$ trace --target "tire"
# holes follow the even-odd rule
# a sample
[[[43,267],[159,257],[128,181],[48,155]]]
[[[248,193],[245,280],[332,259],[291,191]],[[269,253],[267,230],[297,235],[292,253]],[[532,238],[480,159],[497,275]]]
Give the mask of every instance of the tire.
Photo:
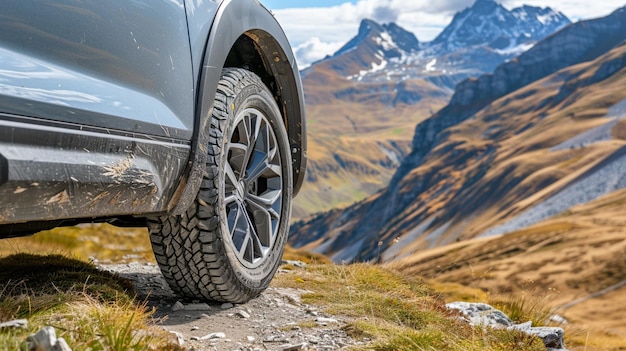
[[[182,216],[166,216],[149,221],[150,236],[155,257],[167,282],[175,292],[187,298],[236,303],[243,303],[258,296],[267,288],[279,265],[288,235],[293,187],[289,141],[279,108],[270,92],[257,75],[242,69],[225,69],[219,82],[212,114],[206,171],[197,198]]]

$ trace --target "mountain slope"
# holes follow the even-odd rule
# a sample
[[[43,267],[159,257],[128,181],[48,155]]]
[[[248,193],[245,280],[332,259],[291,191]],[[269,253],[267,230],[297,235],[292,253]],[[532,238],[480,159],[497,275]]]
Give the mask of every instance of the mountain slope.
[[[496,224],[503,224],[562,190],[604,169],[619,165],[624,144],[619,131],[624,122],[615,120],[609,110],[626,98],[626,45],[621,45],[591,62],[574,65],[552,74],[522,62],[543,62],[541,67],[558,69],[562,61],[573,64],[598,55],[607,45],[625,40],[626,31],[614,30],[623,24],[623,8],[612,15],[602,19],[574,24],[541,42],[523,57],[502,66],[519,73],[516,77],[530,81],[544,78],[516,91],[517,86],[511,75],[495,74],[489,79],[498,85],[510,79],[511,85],[503,84],[499,96],[488,95],[493,86],[475,83],[487,80],[481,78],[459,85],[450,104],[417,127],[412,152],[404,161],[387,189],[370,198],[343,211],[332,211],[309,222],[296,225],[291,241],[296,246],[306,246],[331,255],[336,260],[371,259],[400,257],[414,251],[480,235]],[[606,123],[615,123],[600,141],[579,147],[551,150],[556,146]],[[582,45],[588,36],[601,36],[605,39],[593,45]],[[619,188],[624,180],[618,177],[607,189]],[[587,37],[573,36],[580,28],[589,29]],[[567,53],[568,57],[551,57],[554,51]],[[513,92],[495,101],[497,97],[507,94],[507,89]],[[391,250],[394,242],[402,243]],[[503,82],[492,77],[502,77]]]
[[[596,342],[588,345],[585,335],[578,335],[579,344],[567,343],[568,348],[585,347],[597,347],[604,350],[617,350],[626,346],[626,323],[623,317],[626,310],[621,302],[626,291],[626,262],[623,258],[626,253],[626,221],[623,214],[626,203],[626,189],[602,197],[587,204],[576,206],[561,215],[507,235],[460,242],[435,249],[421,252],[389,264],[393,268],[405,274],[450,283],[456,283],[479,288],[494,296],[516,292],[549,297],[548,301],[559,309],[555,311],[568,321],[569,329],[590,328],[593,336],[621,336],[621,343],[614,345]]]

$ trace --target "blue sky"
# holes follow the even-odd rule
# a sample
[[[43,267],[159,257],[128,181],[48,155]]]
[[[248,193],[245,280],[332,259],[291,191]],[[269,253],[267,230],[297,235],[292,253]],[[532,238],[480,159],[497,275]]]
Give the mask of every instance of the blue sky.
[[[311,63],[335,52],[357,34],[359,23],[366,18],[385,23],[394,22],[409,31],[413,32],[420,41],[425,42],[432,40],[450,23],[454,14],[472,5],[476,0],[308,0],[259,0],[272,11],[284,30],[294,50],[300,67],[306,67]],[[626,5],[626,0],[603,0],[599,1],[579,0],[495,0],[509,10],[524,5],[547,7],[563,13],[573,21],[605,16],[618,8]]]

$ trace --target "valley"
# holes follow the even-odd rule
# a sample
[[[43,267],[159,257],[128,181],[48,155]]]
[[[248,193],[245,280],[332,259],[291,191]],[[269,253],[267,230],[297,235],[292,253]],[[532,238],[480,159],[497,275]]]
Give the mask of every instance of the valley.
[[[386,186],[404,157],[410,152],[415,126],[445,106],[452,96],[456,84],[469,77],[475,77],[492,71],[496,66],[513,57],[539,40],[570,23],[566,16],[549,8],[521,7],[510,11],[490,0],[479,0],[471,7],[457,14],[450,25],[432,42],[420,42],[414,35],[394,23],[380,24],[368,19],[362,20],[357,35],[334,54],[303,70],[302,74],[307,110],[308,136],[310,140],[308,179],[295,203],[293,214],[295,220],[304,219],[312,214],[346,206],[372,195]],[[488,23],[479,30],[474,27],[477,22]]]

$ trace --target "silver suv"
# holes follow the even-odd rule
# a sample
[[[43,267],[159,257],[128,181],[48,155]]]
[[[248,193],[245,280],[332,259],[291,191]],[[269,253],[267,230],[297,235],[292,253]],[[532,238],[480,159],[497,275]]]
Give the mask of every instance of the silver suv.
[[[288,236],[291,202],[304,180],[306,149],[303,93],[297,66],[287,39],[273,16],[256,0],[197,1],[193,0],[56,0],[5,0],[0,21],[0,238],[28,235],[44,229],[87,222],[106,222],[121,226],[148,226],[154,254],[169,285],[180,294],[193,299],[243,302],[260,294],[268,285],[277,268]]]

